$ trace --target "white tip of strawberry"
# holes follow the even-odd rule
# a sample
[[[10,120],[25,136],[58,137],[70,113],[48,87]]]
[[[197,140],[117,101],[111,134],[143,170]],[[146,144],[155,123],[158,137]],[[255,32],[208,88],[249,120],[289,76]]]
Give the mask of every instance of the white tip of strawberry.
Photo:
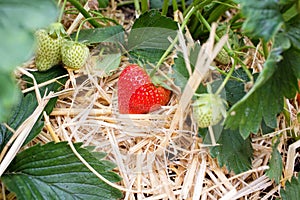
[[[222,119],[224,117],[225,119],[226,115],[226,101],[223,99],[218,95],[210,93],[206,93],[204,94],[200,94],[197,100],[192,104],[193,108],[193,116],[197,123],[200,128],[204,128],[218,124]]]

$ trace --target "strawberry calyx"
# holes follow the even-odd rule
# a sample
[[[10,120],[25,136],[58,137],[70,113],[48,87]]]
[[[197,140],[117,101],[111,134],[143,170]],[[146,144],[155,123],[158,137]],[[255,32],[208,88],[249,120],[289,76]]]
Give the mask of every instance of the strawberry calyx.
[[[172,91],[173,89],[165,82],[167,81],[165,77],[159,76],[152,76],[152,77],[150,76],[151,81],[154,85],[158,87],[160,86],[166,89]]]
[[[52,23],[48,26],[47,31],[50,37],[54,38],[54,39],[58,38],[63,37],[67,34],[64,28],[63,24],[62,24],[59,22],[56,22]]]

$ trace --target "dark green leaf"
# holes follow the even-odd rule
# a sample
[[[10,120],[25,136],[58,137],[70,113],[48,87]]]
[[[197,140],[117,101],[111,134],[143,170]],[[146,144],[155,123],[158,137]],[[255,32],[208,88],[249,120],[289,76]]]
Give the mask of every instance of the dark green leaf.
[[[16,105],[13,108],[7,124],[12,128],[15,130],[16,129],[30,116],[37,106],[38,105],[35,96],[31,93],[20,99],[20,102]],[[2,150],[11,137],[12,136],[12,132],[7,129],[2,123],[1,125],[0,134],[1,142],[0,146],[0,150]],[[26,144],[31,140],[38,134],[39,134],[44,125],[43,121],[39,119],[34,126],[31,131],[28,137],[24,143],[25,144]]]
[[[96,68],[99,69],[103,70],[104,74],[103,72],[102,76],[108,76],[119,67],[121,60],[121,54],[119,53],[113,53],[115,54],[110,54],[102,55],[99,60],[97,60]]]
[[[54,1],[50,0],[46,0],[42,1],[36,0],[27,1],[19,0],[2,0],[0,4],[0,45],[1,43],[0,52],[1,57],[0,64],[0,68],[2,72],[7,71],[11,72],[15,67],[28,59],[32,56],[32,52],[34,43],[33,31],[37,29],[45,26],[55,21],[58,13]]]
[[[267,125],[266,124],[264,120],[263,120],[261,124],[261,133],[263,134],[267,134],[271,133],[275,131],[275,128],[270,127]]]
[[[245,96],[246,92],[245,91],[245,82],[246,84],[249,80],[249,78],[245,72],[241,67],[233,72],[232,77],[238,78],[239,80],[234,79],[230,79],[227,83],[225,87],[226,93],[226,101],[227,101],[229,106],[231,107],[233,105]]]
[[[8,126],[15,130],[29,117],[36,108],[38,104],[34,91],[26,94],[20,98],[19,102],[13,108],[9,115],[7,122],[6,122]],[[46,72],[32,72],[37,82],[38,83],[42,83],[67,73],[65,69],[62,68],[62,66],[57,66],[52,68]],[[46,86],[40,88],[41,95],[43,96],[47,88],[48,93],[51,91],[58,91],[62,86],[66,82],[67,78],[62,78],[55,82],[50,84]],[[12,132],[7,129],[2,123],[0,126],[0,150],[2,150],[5,145],[8,141],[12,135]],[[32,129],[29,135],[24,144],[26,144],[39,134],[44,125],[41,117],[36,123]],[[48,103],[45,109],[45,111],[49,114],[52,110],[55,105],[57,98],[52,98]],[[29,87],[32,86],[32,79],[26,76],[23,76],[23,79],[27,81]]]
[[[181,90],[182,92],[190,76],[185,64],[185,62],[183,56],[181,52],[178,52],[177,54],[177,58],[175,58],[173,68],[174,73],[172,74],[172,78],[174,78],[174,83],[181,88]],[[201,47],[199,43],[195,43],[195,44],[192,48],[191,46],[189,60],[190,60],[191,70],[193,71],[196,64],[196,63],[200,49]]]
[[[285,28],[286,33],[292,44],[296,49],[300,50],[300,14],[298,14],[298,15],[294,17],[286,23],[286,30]]]
[[[244,140],[241,136],[237,131],[226,130],[224,129],[221,134],[219,139],[217,143],[221,145],[213,147],[211,149],[211,154],[213,157],[218,159],[218,162],[220,166],[222,166],[226,165],[227,169],[230,171],[232,170],[237,174],[248,170],[251,169],[251,160],[253,156],[253,150],[251,144],[251,140],[248,138]]]
[[[5,74],[7,73],[0,73],[0,82],[3,83],[5,83],[0,85],[0,111],[1,109],[0,116],[0,122],[7,120],[7,118],[10,112],[13,105],[16,104],[16,103],[20,97],[20,92],[17,87],[15,81],[12,76],[11,73]]]
[[[280,8],[279,1],[275,0],[238,0],[241,4],[241,8],[242,12],[246,18],[246,19],[243,25],[243,28],[246,33],[249,33],[250,36],[256,38],[262,38],[266,41],[270,40],[276,33],[279,29],[283,23],[283,18],[280,12]]]
[[[3,27],[0,22],[0,43],[1,41],[0,52],[1,57],[0,64],[0,69],[2,73],[6,73],[6,75],[9,75],[16,66],[27,60],[32,56],[33,52],[34,38],[32,32],[23,29],[19,27],[12,28]],[[1,14],[1,10],[0,8],[0,12]],[[11,26],[13,27],[13,25],[9,25]]]
[[[128,38],[128,42],[127,49],[130,55],[138,59],[152,62],[153,63],[158,62],[158,61],[170,44],[168,37],[173,38],[173,40],[176,35],[177,26],[176,22],[169,18],[162,16],[159,11],[155,10],[151,10],[146,12],[137,19],[134,24]]]
[[[16,96],[17,90],[14,82],[12,79],[12,73],[16,66],[29,59],[33,53],[34,39],[33,32],[38,28],[45,26],[54,21],[57,15],[57,10],[53,0],[46,0],[42,1],[36,0],[29,1],[15,0],[2,0],[0,3],[0,55],[0,72],[1,70],[0,81],[3,83],[0,89],[0,123],[6,118],[10,108],[18,102]]]
[[[134,24],[132,28],[132,29],[149,27],[153,27],[164,28],[173,30],[177,30],[177,23],[170,18],[169,18],[162,16],[158,10],[151,10],[147,12],[146,12],[137,19]]]
[[[59,200],[64,199],[95,199],[99,200],[116,199],[122,197],[122,193],[118,190],[108,185],[102,181],[87,168],[75,155],[72,151],[67,142],[53,143],[52,142],[42,146],[38,144],[19,153],[15,158],[4,175],[1,179],[9,190],[15,193],[18,199],[32,199],[51,200],[55,199]],[[118,175],[111,171],[115,165],[110,162],[96,159],[89,151],[81,147],[80,142],[74,145],[80,154],[94,169],[111,182],[119,182],[121,179]]]
[[[275,37],[274,48],[278,48],[278,51],[281,52],[290,48],[291,46],[291,42],[289,38],[286,33],[282,32],[280,32],[275,35]],[[281,60],[280,54],[278,54],[278,59]]]
[[[163,5],[163,0],[150,0],[150,5],[153,10],[153,8],[157,9],[161,9]]]
[[[285,189],[280,190],[280,193],[283,200],[298,200],[300,195],[300,173],[298,173],[298,177],[292,177],[291,181],[286,183]]]
[[[124,42],[124,31],[122,26],[116,25],[118,26],[113,26],[101,28],[89,29],[85,29],[81,30],[79,34],[78,41],[82,42],[86,42],[90,44],[98,43],[103,42],[121,43],[122,45]],[[71,34],[71,38],[75,39],[76,35],[76,33],[72,33],[74,34]]]
[[[67,74],[67,71],[61,66],[63,65],[57,65],[49,70],[42,72],[37,71],[33,72],[32,73],[32,74],[35,78],[38,84],[46,82],[50,80]],[[41,96],[44,96],[47,90],[47,94],[51,91],[57,92],[55,91],[57,91],[63,86],[67,79],[67,77],[64,77],[55,82],[42,87],[40,89]],[[53,108],[54,108],[57,98],[54,98],[50,99],[46,107],[45,106],[45,111],[49,114],[51,113]],[[27,83],[28,87],[34,86],[33,85],[33,80],[25,75],[21,78],[28,82]],[[35,96],[35,92],[31,92],[34,94]]]
[[[269,162],[269,168],[266,172],[266,174],[270,179],[274,179],[277,184],[281,183],[280,182],[283,166],[281,155],[277,148],[280,141],[281,140],[277,139],[277,142],[273,145],[272,150],[271,158]]]
[[[160,9],[161,9],[163,5],[163,1],[165,0],[149,0],[151,8]],[[192,0],[185,0],[185,2],[186,6],[191,4],[192,2]],[[177,4],[180,6],[182,1],[183,0],[177,0]],[[170,5],[172,4],[170,0],[169,5]]]
[[[279,63],[276,63],[278,58],[276,51],[272,51],[270,58],[266,62],[263,70],[260,74],[251,90],[238,102],[231,108],[225,122],[226,128],[235,129],[239,129],[240,133],[244,138],[248,137],[250,133],[257,133],[263,119],[265,120],[266,125],[274,129],[277,126],[276,119],[277,114],[281,112],[283,108],[283,99],[285,95],[288,98],[292,98],[295,96],[298,86],[297,78],[291,69],[293,63],[286,59],[281,60]]]
[[[300,78],[300,50],[292,47],[292,48],[288,49],[290,50],[285,51],[283,55],[286,61],[291,68],[291,71],[293,71],[295,75],[299,80]]]
[[[102,8],[106,8],[109,4],[109,0],[98,0],[98,2],[99,6],[97,7]]]

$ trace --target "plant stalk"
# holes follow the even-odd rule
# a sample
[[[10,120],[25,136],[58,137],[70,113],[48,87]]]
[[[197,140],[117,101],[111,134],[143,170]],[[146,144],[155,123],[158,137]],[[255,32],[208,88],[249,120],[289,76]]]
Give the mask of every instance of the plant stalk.
[[[91,16],[84,8],[77,0],[67,0],[80,12],[86,19],[92,18]],[[91,19],[89,21],[89,23],[95,28],[99,28],[103,26],[96,21],[97,20]]]
[[[153,70],[151,71],[150,76],[151,77],[153,77],[155,73],[159,67],[163,62],[164,60],[172,50],[177,42],[178,42],[178,34],[177,34],[170,46],[168,48],[164,53]],[[192,15],[195,11],[194,7],[193,7],[184,19],[184,20],[180,27],[179,31],[183,31],[188,21]]]
[[[222,83],[217,90],[215,94],[217,94],[217,95],[221,93],[221,92],[224,88],[227,83],[231,77],[232,74],[235,68],[236,62],[233,58],[233,65],[232,65],[230,70],[228,74],[226,76]]]
[[[145,12],[148,11],[149,7],[148,6],[148,0],[141,0],[141,8],[143,14]]]
[[[63,4],[61,8],[58,20],[58,22],[61,22],[63,15],[66,3],[66,0],[64,0]]]
[[[140,14],[141,12],[140,7],[139,0],[134,0],[134,6],[137,13]]]
[[[254,82],[254,78],[253,78],[252,74],[247,67],[240,58],[235,55],[227,46],[223,46],[223,49],[227,52],[229,56],[234,58],[234,60],[235,60],[239,63],[240,63],[243,69],[249,78],[251,82]],[[209,31],[211,31],[211,28],[209,24],[206,20],[199,11],[197,14],[197,16],[199,19],[208,30]],[[219,41],[220,39],[216,34],[215,37],[216,41]]]
[[[166,16],[166,15],[168,11],[169,4],[169,0],[164,0],[163,3],[162,9],[162,13],[160,13],[164,16]]]

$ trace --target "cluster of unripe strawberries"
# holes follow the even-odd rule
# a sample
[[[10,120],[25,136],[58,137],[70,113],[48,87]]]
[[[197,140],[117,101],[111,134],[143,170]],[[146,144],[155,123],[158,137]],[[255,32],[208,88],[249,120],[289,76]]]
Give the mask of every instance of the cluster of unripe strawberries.
[[[41,29],[35,32],[35,36],[37,43],[35,62],[36,66],[39,71],[45,71],[58,64],[62,63],[68,68],[74,69],[78,69],[82,67],[88,59],[89,53],[89,48],[85,44],[70,40],[66,39],[66,35],[62,23],[52,23],[48,29]]]

